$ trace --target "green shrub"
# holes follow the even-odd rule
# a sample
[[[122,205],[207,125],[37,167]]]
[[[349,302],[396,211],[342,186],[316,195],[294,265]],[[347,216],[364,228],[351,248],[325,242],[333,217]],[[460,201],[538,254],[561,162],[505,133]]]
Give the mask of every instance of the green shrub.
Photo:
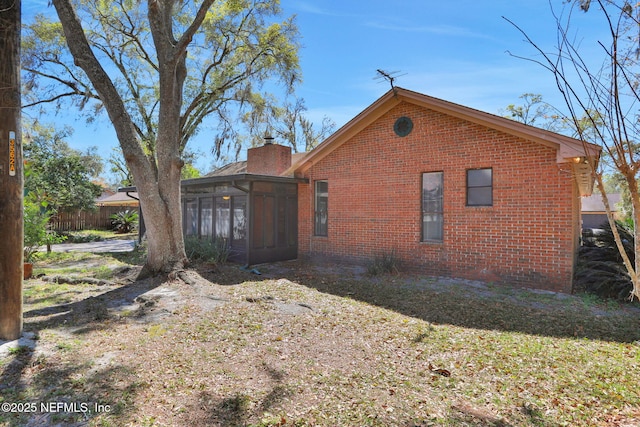
[[[376,276],[380,274],[389,273],[398,273],[398,260],[396,256],[395,251],[388,252],[382,253],[369,262],[367,266],[367,270],[368,274],[372,276]]]
[[[185,239],[185,251],[190,261],[197,261],[212,262],[217,264],[226,262],[230,254],[230,247],[229,247],[226,239],[220,238],[211,239],[209,238],[200,238],[196,236],[187,236]]]
[[[138,224],[138,212],[134,210],[127,210],[115,213],[110,216],[112,226],[114,231],[121,234],[129,233],[137,228]]]
[[[25,197],[23,210],[24,220],[24,262],[32,262],[36,253],[40,246],[51,244],[59,243],[65,240],[66,236],[60,236],[48,228],[49,221],[53,213],[47,209],[43,204],[38,202],[35,197]]]
[[[66,239],[67,243],[84,243],[95,242],[104,240],[103,236],[99,234],[88,232],[71,232],[67,231],[65,232],[61,232],[58,234],[66,236],[67,240]]]

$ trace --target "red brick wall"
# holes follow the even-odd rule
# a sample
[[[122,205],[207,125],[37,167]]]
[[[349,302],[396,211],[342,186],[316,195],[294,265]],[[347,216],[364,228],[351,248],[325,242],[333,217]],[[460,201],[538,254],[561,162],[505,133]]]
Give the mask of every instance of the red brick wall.
[[[559,166],[553,149],[408,103],[401,103],[309,169],[307,173],[310,183],[299,187],[299,255],[304,256],[349,259],[364,263],[381,253],[395,251],[403,270],[417,271],[430,275],[441,275],[482,280],[566,292],[571,291],[579,203],[570,169]],[[421,242],[421,173],[444,171],[444,238],[442,243]],[[466,207],[466,169],[493,168],[493,207]],[[313,182],[328,179],[329,191],[329,231],[327,237],[313,236]],[[395,120],[403,115],[410,117],[414,124],[412,133],[402,139],[392,131]]]
[[[280,175],[291,166],[291,147],[284,146],[276,144],[266,144],[262,146],[248,149],[247,154],[247,173],[253,174],[270,175]]]

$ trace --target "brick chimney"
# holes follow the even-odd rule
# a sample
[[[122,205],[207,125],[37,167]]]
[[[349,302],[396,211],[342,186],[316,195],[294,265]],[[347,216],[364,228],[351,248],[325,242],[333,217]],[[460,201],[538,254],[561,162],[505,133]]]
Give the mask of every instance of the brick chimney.
[[[247,154],[247,164],[246,171],[250,174],[270,175],[279,176],[291,166],[291,147],[271,143],[267,142],[262,146],[248,149]]]

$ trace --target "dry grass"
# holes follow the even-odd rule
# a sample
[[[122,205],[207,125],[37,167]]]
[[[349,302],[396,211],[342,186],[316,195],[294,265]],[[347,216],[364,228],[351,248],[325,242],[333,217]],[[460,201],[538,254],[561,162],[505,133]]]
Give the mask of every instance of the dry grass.
[[[345,266],[322,267],[296,262],[264,267],[260,277],[228,265],[218,272],[205,265],[188,274],[197,284],[142,282],[102,287],[78,285],[83,292],[70,291],[69,286],[47,287],[38,280],[28,281],[24,329],[38,333],[36,350],[15,351],[0,360],[0,402],[88,402],[88,412],[0,413],[0,425],[191,426],[629,426],[640,425],[640,312],[637,307],[625,307],[592,299],[513,290],[470,282],[387,275],[371,278]],[[95,402],[109,408],[109,412],[95,411]]]

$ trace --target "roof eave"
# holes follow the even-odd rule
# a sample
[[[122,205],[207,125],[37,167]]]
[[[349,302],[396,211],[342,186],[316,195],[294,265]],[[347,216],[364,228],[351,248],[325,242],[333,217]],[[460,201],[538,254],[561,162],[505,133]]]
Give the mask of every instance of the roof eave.
[[[557,163],[565,163],[576,157],[598,157],[601,150],[600,146],[582,141],[563,135],[543,129],[528,125],[503,117],[498,116],[482,111],[452,103],[436,98],[403,89],[402,96],[410,100],[415,104],[478,124],[553,148],[557,150]]]
[[[556,150],[558,163],[569,163],[575,166],[574,159],[581,158],[590,158],[593,164],[597,165],[601,151],[601,147],[549,131],[524,124],[513,120],[488,113],[401,88],[396,88],[385,94],[356,116],[285,172],[286,175],[303,176],[312,166],[402,101],[406,101],[420,106],[519,137],[552,148]],[[575,172],[580,174],[575,176],[582,182],[581,189],[581,194],[590,194],[593,187],[593,178],[591,172],[586,175],[584,169],[573,166]]]
[[[460,105],[401,88],[396,88],[395,91],[389,91],[356,116],[313,150],[292,168],[295,169],[286,172],[305,172],[309,167],[308,162],[312,163],[328,154],[340,145],[336,141],[348,139],[404,100],[420,106],[507,133],[551,147],[558,150],[558,161],[562,163],[574,157],[588,155],[597,155],[601,150],[599,146],[587,143],[562,135],[468,107]]]
[[[181,186],[183,187],[195,185],[206,185],[218,183],[245,181],[257,181],[283,183],[292,183],[307,182],[308,180],[304,178],[299,178],[287,176],[265,175],[242,173],[240,174],[194,178],[181,181]]]
[[[346,141],[361,131],[367,126],[372,123],[401,101],[394,91],[389,91],[348,122],[310,152],[298,162],[282,174],[287,175],[301,176],[315,163],[336,149],[342,144],[338,141]]]

